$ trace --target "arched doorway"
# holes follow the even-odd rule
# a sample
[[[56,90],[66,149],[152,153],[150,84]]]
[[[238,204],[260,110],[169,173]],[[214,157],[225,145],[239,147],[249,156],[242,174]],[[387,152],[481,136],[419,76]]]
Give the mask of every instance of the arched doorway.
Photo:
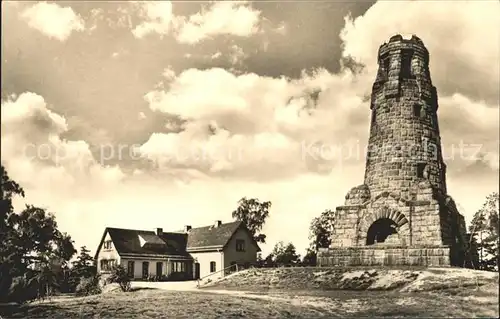
[[[392,220],[388,218],[380,218],[373,223],[369,228],[367,232],[366,245],[372,245],[376,243],[382,243],[386,241],[392,235],[396,235],[393,237],[397,237],[397,224]]]

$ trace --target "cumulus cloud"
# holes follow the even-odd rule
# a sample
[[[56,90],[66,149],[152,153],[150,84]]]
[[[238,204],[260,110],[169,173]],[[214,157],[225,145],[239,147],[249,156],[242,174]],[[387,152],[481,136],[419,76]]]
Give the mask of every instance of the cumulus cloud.
[[[395,34],[418,34],[430,52],[430,63],[431,75],[440,95],[450,95],[459,92],[475,100],[486,100],[498,107],[498,90],[500,78],[498,64],[500,58],[498,42],[500,35],[500,3],[492,1],[417,1],[391,2],[381,1],[372,6],[364,15],[354,19],[347,17],[345,27],[341,33],[341,37],[344,42],[344,55],[350,55],[374,72],[376,67],[376,53],[379,46]]]
[[[396,33],[420,35],[431,52],[431,74],[438,89],[440,105],[438,113],[442,134],[444,151],[469,145],[465,152],[474,153],[471,145],[481,145],[481,150],[470,156],[448,158],[451,172],[477,160],[481,156],[494,159],[498,157],[498,148],[491,141],[491,136],[498,136],[498,107],[494,102],[482,101],[478,96],[492,96],[488,85],[481,91],[464,90],[464,74],[446,78],[446,69],[458,70],[462,61],[470,61],[478,71],[467,75],[480,81],[484,80],[484,74],[489,72],[492,82],[494,73],[481,58],[487,56],[498,62],[498,55],[488,42],[482,48],[475,35],[488,30],[490,13],[486,14],[488,23],[481,29],[468,12],[481,9],[473,4],[455,7],[456,16],[442,15],[443,7],[435,7],[434,3],[411,2],[398,4],[378,3],[368,10],[365,15],[354,20],[347,18],[345,27],[341,34],[345,47],[343,55],[365,65],[362,70],[353,71],[346,66],[339,74],[333,74],[321,69],[309,73],[305,72],[300,79],[272,78],[250,73],[237,75],[224,69],[186,70],[173,79],[166,90],[153,90],[144,96],[152,110],[176,115],[188,122],[181,133],[155,134],[140,151],[146,154],[162,145],[170,145],[163,154],[171,165],[184,165],[191,168],[199,167],[203,172],[217,174],[223,171],[213,168],[220,166],[240,177],[246,173],[253,178],[280,178],[287,174],[301,174],[312,171],[324,173],[339,165],[356,165],[363,167],[369,126],[369,95],[375,76],[378,47]],[[203,163],[172,155],[173,150],[186,148],[186,144],[200,152],[203,147],[219,149],[226,147],[226,153],[233,154],[235,146],[243,154],[260,154],[248,161],[223,158],[220,163],[213,159]],[[460,28],[449,28],[446,38],[457,39],[465,35],[460,45],[436,46],[444,35],[430,31],[443,24],[445,17],[450,17],[452,25],[461,24]],[[255,148],[256,135],[283,142],[272,151]],[[379,19],[381,12],[388,10],[387,6],[396,6],[405,14],[403,18],[395,15],[387,19]],[[313,156],[314,152],[328,152],[319,159]],[[428,22],[424,26],[418,22],[425,15]],[[488,11],[494,8],[484,5],[481,10]],[[304,151],[304,145],[314,147]],[[497,169],[498,165],[491,165],[491,169]],[[457,16],[461,22],[455,22]],[[316,145],[328,145],[322,148]]]
[[[1,114],[2,138],[2,162],[19,182],[28,187],[34,185],[51,185],[58,188],[65,186],[74,188],[86,193],[82,185],[90,183],[102,186],[119,181],[123,176],[122,172],[116,167],[106,168],[101,167],[98,161],[92,154],[89,146],[85,141],[65,140],[60,136],[69,129],[65,118],[49,110],[43,97],[34,93],[26,92],[15,98],[2,101]]]
[[[172,11],[172,3],[169,1],[137,1],[133,2],[138,8],[139,15],[144,21],[135,27],[132,32],[136,38],[141,38],[152,33],[155,33],[163,36],[169,33],[175,22],[175,17]]]
[[[82,17],[75,13],[73,9],[69,7],[63,7],[55,3],[39,2],[21,11],[21,18],[27,22],[30,27],[39,31],[45,35],[63,42],[68,39],[72,32],[77,31],[83,31],[85,27]]]
[[[258,25],[260,17],[260,11],[254,9],[245,2],[227,1],[214,2],[207,8],[203,8],[201,12],[195,14],[188,17],[180,26],[176,37],[178,41],[182,43],[193,44],[197,43],[207,38],[222,34],[246,37],[258,32]]]
[[[259,29],[260,11],[254,9],[247,3],[243,1],[218,1],[202,7],[201,11],[190,16],[178,16],[174,15],[171,1],[131,1],[132,6],[142,21],[133,28],[132,32],[136,38],[142,38],[151,34],[157,34],[162,37],[173,32],[178,42],[189,44],[195,44],[214,36],[221,35],[230,35],[246,37],[256,33]],[[129,16],[128,10],[126,16]]]

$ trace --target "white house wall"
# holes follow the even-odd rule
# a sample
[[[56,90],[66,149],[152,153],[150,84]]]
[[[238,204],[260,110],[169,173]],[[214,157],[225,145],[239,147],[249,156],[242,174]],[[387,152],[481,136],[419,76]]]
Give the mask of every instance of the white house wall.
[[[96,259],[97,265],[97,271],[101,273],[101,260],[109,260],[113,259],[117,261],[116,262],[118,265],[120,262],[120,257],[113,244],[112,245],[111,249],[104,249],[104,243],[103,244],[99,252],[97,255],[97,261]],[[104,242],[106,241],[111,240],[111,238],[108,232],[104,238]]]
[[[170,269],[166,269],[169,264],[167,261],[158,259],[139,259],[121,258],[121,265],[128,271],[128,261],[134,261],[134,279],[142,279],[142,262],[149,262],[148,273],[150,275],[155,276],[157,275],[156,270],[156,262],[162,262],[162,275],[167,275],[170,273]]]
[[[220,252],[214,251],[216,252],[211,252],[190,252],[190,254],[195,260],[195,264],[197,261],[200,265],[200,278],[204,277],[210,274],[210,262],[213,261],[216,263],[216,273],[224,268],[223,255],[222,251]],[[209,278],[215,279],[221,277],[222,272],[220,272]]]

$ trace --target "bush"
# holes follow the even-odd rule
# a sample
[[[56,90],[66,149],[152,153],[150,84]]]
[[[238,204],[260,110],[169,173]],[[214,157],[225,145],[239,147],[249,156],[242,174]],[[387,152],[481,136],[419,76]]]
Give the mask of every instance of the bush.
[[[12,282],[10,286],[7,298],[10,302],[24,303],[28,301],[35,300],[38,296],[38,292],[37,285],[34,283],[28,284],[28,280],[23,276],[12,278]]]
[[[100,277],[98,275],[88,278],[82,278],[77,286],[75,291],[76,295],[80,296],[84,296],[100,294],[102,292],[100,284],[99,285]]]
[[[126,271],[123,267],[119,265],[113,268],[111,274],[108,278],[108,282],[111,283],[115,283],[119,284],[120,288],[124,292],[130,291],[131,287],[130,279]]]

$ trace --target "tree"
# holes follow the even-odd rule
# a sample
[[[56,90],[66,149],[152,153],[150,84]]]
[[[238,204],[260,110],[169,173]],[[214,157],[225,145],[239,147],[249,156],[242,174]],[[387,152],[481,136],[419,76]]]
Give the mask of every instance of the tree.
[[[317,262],[317,252],[314,250],[310,248],[308,248],[304,257],[303,256],[302,264],[305,266],[316,266]]]
[[[90,278],[96,274],[96,268],[95,264],[94,259],[89,253],[90,252],[85,246],[80,247],[80,253],[77,258],[72,264],[73,266],[70,272],[69,284],[70,290],[75,289],[80,282],[82,278]]]
[[[238,220],[243,222],[250,232],[256,241],[260,243],[265,243],[266,235],[262,234],[261,231],[265,222],[269,215],[269,210],[271,206],[271,201],[260,202],[258,199],[254,198],[246,199],[248,198],[244,197],[238,201],[238,208],[232,212],[232,217]]]
[[[309,239],[312,241],[310,245],[312,250],[316,251],[320,248],[328,248],[331,243],[331,236],[334,226],[335,217],[335,213],[330,210],[324,210],[319,217],[315,217],[311,222]]]
[[[53,260],[59,259],[66,262],[75,254],[75,250],[70,236],[58,230],[54,215],[41,208],[32,205],[28,205],[19,213],[14,212],[12,201],[14,197],[19,196],[24,197],[24,192],[20,185],[9,177],[5,169],[2,165],[0,171],[1,176],[0,225],[0,276],[0,299],[4,297],[10,286],[14,277],[24,276],[27,272],[29,266],[41,265],[41,268],[50,266]]]
[[[35,276],[34,276],[28,281],[28,285],[32,283],[32,282],[36,282],[38,286],[38,297],[43,299],[50,296],[54,288],[58,287],[58,281],[56,275],[51,268],[47,265],[43,265],[37,272]]]
[[[120,265],[113,267],[112,271],[110,275],[107,279],[109,283],[115,283],[119,284],[120,288],[124,292],[130,291],[131,287],[130,278],[127,273],[124,267]]]
[[[300,256],[296,252],[295,246],[291,243],[285,244],[281,241],[275,245],[271,254],[272,254],[274,261],[277,266],[291,266],[296,265],[300,263]]]
[[[476,212],[471,222],[470,229],[471,237],[470,241],[474,243],[479,255],[479,269],[498,271],[500,263],[499,256],[499,247],[498,243],[499,237],[499,194],[495,192],[487,196],[487,197],[481,208]]]

